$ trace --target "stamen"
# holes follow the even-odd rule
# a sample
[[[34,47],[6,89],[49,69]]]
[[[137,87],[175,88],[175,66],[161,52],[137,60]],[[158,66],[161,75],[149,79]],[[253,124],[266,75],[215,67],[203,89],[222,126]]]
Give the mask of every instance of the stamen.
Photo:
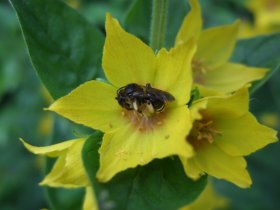
[[[152,130],[157,127],[159,127],[163,125],[168,114],[169,114],[169,110],[166,110],[165,112],[150,114],[151,113],[146,110],[147,111],[140,113],[134,110],[132,111],[128,110],[124,110],[125,114],[125,116],[124,117],[138,130],[142,132],[146,132]]]
[[[205,112],[203,115],[203,118],[200,120],[195,121],[192,129],[188,137],[187,138],[190,143],[196,148],[200,146],[205,144],[206,142],[212,144],[214,141],[216,136],[218,135],[222,135],[222,132],[216,129],[214,123],[214,121],[205,116]]]
[[[157,125],[162,125],[164,123],[161,121],[157,121]]]

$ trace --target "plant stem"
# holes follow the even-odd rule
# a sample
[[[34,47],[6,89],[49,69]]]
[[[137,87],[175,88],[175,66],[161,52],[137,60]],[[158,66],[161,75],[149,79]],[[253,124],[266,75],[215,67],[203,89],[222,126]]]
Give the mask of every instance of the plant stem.
[[[165,39],[166,25],[167,20],[168,4],[168,0],[153,0],[152,11],[151,28],[150,41],[150,45],[154,51],[156,51],[162,48],[164,44]]]

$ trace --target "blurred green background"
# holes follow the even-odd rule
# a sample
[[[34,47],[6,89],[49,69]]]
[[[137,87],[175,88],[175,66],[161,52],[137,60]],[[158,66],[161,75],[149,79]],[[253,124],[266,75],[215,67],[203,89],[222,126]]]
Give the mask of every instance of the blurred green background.
[[[16,15],[8,1],[0,0],[0,210],[28,210],[49,208],[46,198],[50,191],[38,186],[38,182],[42,179],[44,171],[44,160],[28,153],[19,142],[18,138],[20,137],[35,145],[48,145],[52,138],[67,139],[73,137],[76,131],[70,128],[70,123],[62,119],[54,119],[54,116],[43,111],[43,108],[48,106],[51,100],[32,67],[28,56],[28,52],[23,39]],[[280,144],[276,143],[248,157],[248,167],[254,182],[253,186],[249,189],[243,190],[223,181],[215,181],[215,189],[230,200],[230,206],[226,209],[239,210],[280,210]],[[67,0],[68,4],[75,8],[93,24],[104,31],[104,14],[108,11],[126,25],[126,29],[140,37],[143,41],[148,42],[151,6],[143,10],[143,4],[151,4],[148,0],[139,1],[123,0],[79,0]],[[280,71],[251,97],[251,109],[260,121],[279,130],[280,97]],[[239,18],[253,24],[255,20],[255,14],[247,8],[245,0],[201,0],[206,27],[230,23]],[[167,30],[166,47],[172,46],[174,38],[184,16],[190,8],[185,0],[171,0]],[[79,190],[58,190],[55,197],[65,209],[79,209],[83,192]],[[238,55],[244,49],[237,49],[232,59],[238,61]],[[273,47],[269,45],[265,48],[268,52]],[[280,52],[278,51],[278,63],[280,63]],[[55,132],[52,128],[55,121]],[[138,12],[131,13],[131,9]]]

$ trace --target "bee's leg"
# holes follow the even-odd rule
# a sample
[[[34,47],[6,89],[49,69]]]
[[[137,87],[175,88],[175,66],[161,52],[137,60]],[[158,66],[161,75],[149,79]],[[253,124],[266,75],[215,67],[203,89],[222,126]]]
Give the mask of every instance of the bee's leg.
[[[133,108],[135,111],[139,111],[138,107],[138,103],[137,100],[134,100],[132,104],[133,106]]]

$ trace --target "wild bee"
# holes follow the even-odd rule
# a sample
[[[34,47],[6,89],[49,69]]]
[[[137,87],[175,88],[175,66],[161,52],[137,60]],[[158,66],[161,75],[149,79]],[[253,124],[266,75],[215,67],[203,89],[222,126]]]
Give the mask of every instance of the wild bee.
[[[167,92],[151,87],[150,83],[148,83],[144,86],[133,83],[132,83],[118,89],[116,99],[120,105],[124,108],[128,110],[134,110],[140,113],[142,113],[146,110],[150,113],[154,113],[154,112],[158,113],[163,111],[167,102],[170,102],[175,100],[175,99],[172,95]]]

